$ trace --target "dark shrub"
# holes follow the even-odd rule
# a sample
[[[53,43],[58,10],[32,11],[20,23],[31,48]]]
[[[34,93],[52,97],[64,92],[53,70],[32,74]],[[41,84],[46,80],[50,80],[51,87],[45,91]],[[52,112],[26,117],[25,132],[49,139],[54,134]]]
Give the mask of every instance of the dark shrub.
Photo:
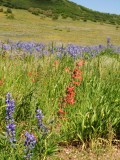
[[[116,30],[118,30],[119,29],[119,25],[117,24],[116,26]]]
[[[37,15],[39,15],[39,9],[35,8],[34,8],[32,12],[32,14]]]
[[[31,7],[27,10],[32,13],[34,9],[34,8]]]
[[[7,12],[6,10],[7,13],[12,13],[12,9],[11,8],[7,8]]]
[[[62,18],[65,19],[68,17],[66,14],[62,14]]]
[[[43,14],[48,17],[52,17],[53,14],[51,10],[45,10],[47,11],[43,11]]]
[[[0,8],[0,12],[3,12],[3,8]]]
[[[87,22],[87,19],[83,19],[83,22]]]
[[[115,21],[111,20],[109,20],[109,24],[115,25],[116,24]]]
[[[42,10],[39,8],[32,8],[32,7],[28,9],[29,13],[30,11],[31,13],[36,15],[43,14],[43,10]]]

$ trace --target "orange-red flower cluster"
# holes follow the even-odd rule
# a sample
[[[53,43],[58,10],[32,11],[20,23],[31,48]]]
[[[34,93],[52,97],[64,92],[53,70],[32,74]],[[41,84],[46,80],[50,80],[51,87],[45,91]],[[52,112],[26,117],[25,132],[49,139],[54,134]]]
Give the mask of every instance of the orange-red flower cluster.
[[[61,107],[58,112],[59,114],[63,114],[64,116],[65,113]]]
[[[54,61],[54,66],[57,66],[59,63],[59,61],[57,60]]]
[[[67,87],[66,96],[64,99],[64,102],[68,104],[74,104],[75,102],[75,87],[74,86],[72,87]]]
[[[81,60],[77,62],[75,66],[75,68],[72,72],[71,76],[71,80],[70,84],[67,88],[66,91],[66,95],[63,99],[61,103],[59,105],[60,108],[58,112],[60,114],[58,115],[63,115],[65,114],[64,109],[65,108],[67,104],[71,105],[75,104],[75,89],[77,85],[78,87],[81,83],[83,79],[82,76],[82,72],[79,67],[83,66],[85,62],[82,60]],[[69,73],[71,71],[67,68],[64,70]]]
[[[82,73],[78,67],[76,67],[73,72],[72,77],[73,81],[72,81],[74,85],[80,85],[80,84],[82,80]]]

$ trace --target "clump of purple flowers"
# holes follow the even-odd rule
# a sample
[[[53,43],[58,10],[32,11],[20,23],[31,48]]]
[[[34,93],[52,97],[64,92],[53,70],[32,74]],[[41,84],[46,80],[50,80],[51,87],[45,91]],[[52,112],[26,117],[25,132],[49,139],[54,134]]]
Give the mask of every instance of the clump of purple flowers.
[[[35,137],[31,134],[27,132],[26,131],[25,136],[26,138],[24,144],[25,148],[24,152],[25,150],[26,155],[23,157],[26,158],[28,160],[30,160],[33,153],[32,152],[33,148],[35,147],[36,141]]]
[[[13,114],[15,109],[15,106],[14,101],[11,96],[10,93],[7,93],[6,98],[6,106],[7,104],[6,109],[6,118],[7,122],[14,122]]]
[[[6,120],[7,124],[6,129],[7,129],[6,134],[7,132],[7,137],[8,137],[10,142],[13,144],[15,141],[16,143],[15,134],[15,128],[16,124],[15,126],[14,121],[13,114],[15,110],[15,106],[14,101],[11,96],[10,93],[7,93],[6,98]]]
[[[47,127],[43,124],[42,120],[44,116],[41,110],[37,108],[36,111],[36,117],[38,121],[37,124],[38,122],[38,128],[41,129],[44,133],[48,132],[48,131]]]
[[[7,130],[7,134],[11,143],[15,143],[16,142],[15,135],[15,127],[16,125],[12,123],[13,124],[9,124],[6,126]]]

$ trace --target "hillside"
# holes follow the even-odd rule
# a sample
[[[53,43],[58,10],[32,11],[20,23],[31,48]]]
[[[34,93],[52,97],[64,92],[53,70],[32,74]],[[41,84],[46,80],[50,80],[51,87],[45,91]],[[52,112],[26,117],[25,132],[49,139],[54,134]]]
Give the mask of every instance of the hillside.
[[[0,0],[0,5],[2,5],[13,8],[25,9],[29,10],[31,7],[35,9],[35,8],[39,8],[45,11],[47,10],[48,11],[51,13],[52,11],[52,15],[57,15],[57,16],[61,15],[64,18],[70,17],[74,20],[78,19],[76,20],[82,19],[84,21],[90,20],[94,22],[102,22],[110,24],[116,24],[120,25],[120,15],[111,14],[107,13],[102,13],[95,11],[91,10],[80,5],[78,5],[74,3],[67,0],[32,0]]]
[[[110,36],[112,44],[119,45],[120,43],[120,28],[116,29],[116,26],[99,22],[93,22],[89,21],[85,22],[82,20],[73,21],[73,20],[69,18],[65,19],[59,17],[59,19],[54,21],[50,18],[46,17],[42,18],[41,16],[37,16],[33,14],[32,14],[26,10],[20,9],[12,9],[12,12],[14,16],[14,19],[11,19],[10,15],[6,16],[6,7],[2,7],[4,11],[5,12],[0,12],[0,40],[5,40],[12,39],[10,40],[21,41],[19,40],[26,41],[36,41],[45,43],[49,43],[52,41],[56,43],[57,43],[61,42],[66,44],[71,43],[83,45],[97,45],[102,43],[102,44],[106,45],[106,38]]]

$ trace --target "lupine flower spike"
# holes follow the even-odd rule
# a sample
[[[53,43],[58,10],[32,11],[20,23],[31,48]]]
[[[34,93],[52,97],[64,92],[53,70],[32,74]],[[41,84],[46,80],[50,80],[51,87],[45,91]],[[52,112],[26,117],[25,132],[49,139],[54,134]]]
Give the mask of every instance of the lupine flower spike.
[[[14,121],[13,115],[15,107],[13,98],[11,101],[11,97],[12,98],[10,94],[11,93],[7,93],[6,98],[6,106],[7,104],[6,109],[6,120],[7,124],[6,129],[7,136],[11,144],[14,145],[12,144],[16,142],[15,135],[15,128],[16,124],[15,126]]]
[[[33,153],[32,152],[33,148],[34,149],[36,142],[36,141],[35,137],[31,134],[27,132],[26,131],[25,136],[26,138],[24,144],[25,148],[24,152],[25,150],[25,154],[24,158],[28,160],[32,159],[31,158]]]
[[[14,122],[13,114],[14,112],[15,107],[13,98],[11,101],[11,97],[10,93],[7,93],[6,98],[6,106],[7,104],[6,109],[6,120],[9,122]]]
[[[16,142],[15,135],[15,127],[16,125],[12,123],[13,124],[8,124],[6,127],[7,131],[7,135],[9,138],[10,143],[12,144]]]
[[[48,131],[47,127],[43,124],[42,120],[44,116],[41,110],[37,108],[36,111],[36,117],[38,120],[38,128],[40,128],[44,133]]]

